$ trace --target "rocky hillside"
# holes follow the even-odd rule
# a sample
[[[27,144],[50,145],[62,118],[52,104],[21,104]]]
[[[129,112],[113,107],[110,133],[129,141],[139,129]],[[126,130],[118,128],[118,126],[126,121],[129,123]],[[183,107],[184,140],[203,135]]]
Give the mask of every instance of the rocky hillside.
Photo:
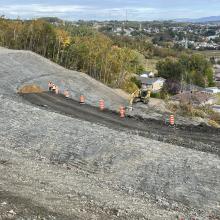
[[[151,219],[159,220],[197,217],[201,219],[218,219],[220,215],[220,160],[218,155],[202,152],[153,140],[128,132],[119,131],[100,125],[80,120],[36,107],[25,101],[16,93],[18,88],[26,84],[35,83],[46,90],[48,79],[58,84],[64,79],[63,87],[70,89],[73,98],[77,99],[81,93],[85,95],[90,104],[96,105],[99,98],[105,98],[113,109],[122,103],[126,103],[126,100],[119,96],[111,89],[81,73],[66,70],[39,56],[29,52],[0,49],[0,174],[0,219],[35,219],[39,218],[50,219]]]

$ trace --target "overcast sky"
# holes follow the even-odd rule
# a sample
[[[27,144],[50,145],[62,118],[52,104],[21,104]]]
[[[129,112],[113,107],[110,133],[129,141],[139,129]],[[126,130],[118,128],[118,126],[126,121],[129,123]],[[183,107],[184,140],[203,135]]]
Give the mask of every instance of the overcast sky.
[[[34,0],[0,0],[0,14],[15,18],[17,17],[28,18],[47,16],[56,16],[63,19],[74,20],[84,19],[87,20],[126,20],[126,10],[128,20],[151,20],[183,18],[196,18],[210,16],[216,16],[220,15],[220,0]]]

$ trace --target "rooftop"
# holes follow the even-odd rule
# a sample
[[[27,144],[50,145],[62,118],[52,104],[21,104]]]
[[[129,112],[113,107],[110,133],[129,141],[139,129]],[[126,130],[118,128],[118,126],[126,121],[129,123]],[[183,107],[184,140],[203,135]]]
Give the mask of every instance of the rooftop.
[[[165,82],[165,79],[161,77],[152,78],[140,77],[140,79],[141,83],[150,85],[156,82]]]
[[[205,92],[183,92],[185,93],[181,93],[176,95],[171,98],[174,101],[180,101],[184,103],[191,103],[197,105],[203,104],[204,103],[214,98],[213,97],[212,95]]]

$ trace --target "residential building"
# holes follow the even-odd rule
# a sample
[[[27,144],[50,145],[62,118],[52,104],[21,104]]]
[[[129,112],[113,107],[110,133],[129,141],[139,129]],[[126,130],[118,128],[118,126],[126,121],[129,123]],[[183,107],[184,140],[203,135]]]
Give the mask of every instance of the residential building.
[[[216,94],[220,93],[220,89],[217,87],[207,87],[209,88],[205,88],[205,91],[208,93],[212,94]]]
[[[166,80],[164,78],[158,77],[154,78],[144,77],[144,75],[142,75],[141,77],[140,75],[140,79],[142,86],[142,88],[147,88],[153,92],[159,92],[162,88]]]
[[[199,92],[184,92],[176,95],[172,97],[171,98],[172,101],[178,102],[184,104],[191,104],[197,106],[212,105],[216,103],[216,97],[215,97],[209,93],[205,92],[197,91]]]

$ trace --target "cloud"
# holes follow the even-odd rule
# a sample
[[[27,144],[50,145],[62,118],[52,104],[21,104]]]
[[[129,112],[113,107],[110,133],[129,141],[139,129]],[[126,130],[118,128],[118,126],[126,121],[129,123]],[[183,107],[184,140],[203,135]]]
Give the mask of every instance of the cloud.
[[[77,20],[81,19],[88,20],[126,20],[126,10],[128,20],[147,20],[184,18],[187,17],[193,18],[219,14],[220,0],[209,0],[209,2],[214,3],[209,5],[207,0],[186,0],[178,2],[175,0],[166,0],[150,0],[148,1],[138,0],[74,0],[74,5],[72,0],[65,0],[65,4],[60,0],[37,0],[44,3],[35,4],[36,0],[30,0],[26,4],[27,0],[20,0],[24,3],[17,3],[19,0],[6,0],[9,2],[5,4],[0,1],[0,14],[4,14],[8,17],[15,17],[28,18],[48,16],[54,16],[69,20]],[[198,2],[202,3],[199,6]]]
[[[70,13],[86,11],[91,9],[91,7],[86,7],[78,5],[57,5],[37,4],[23,4],[19,5],[17,4],[15,5],[8,5],[0,6],[0,10],[2,14],[3,13],[10,15],[29,15],[38,16],[46,14],[50,15],[59,14],[66,14]]]
[[[138,17],[142,14],[149,14],[157,11],[157,9],[148,7],[127,7],[126,9],[122,7],[115,8],[113,7],[107,8],[96,5],[97,6],[75,5],[70,4],[68,5],[62,5],[56,4],[58,5],[40,4],[14,4],[10,5],[0,5],[0,13],[10,17],[14,17],[19,16],[27,18],[28,17],[52,16],[56,16],[67,19],[98,19],[102,20],[109,19],[114,19],[125,20],[126,10],[128,15],[132,15],[133,19],[136,15]]]

